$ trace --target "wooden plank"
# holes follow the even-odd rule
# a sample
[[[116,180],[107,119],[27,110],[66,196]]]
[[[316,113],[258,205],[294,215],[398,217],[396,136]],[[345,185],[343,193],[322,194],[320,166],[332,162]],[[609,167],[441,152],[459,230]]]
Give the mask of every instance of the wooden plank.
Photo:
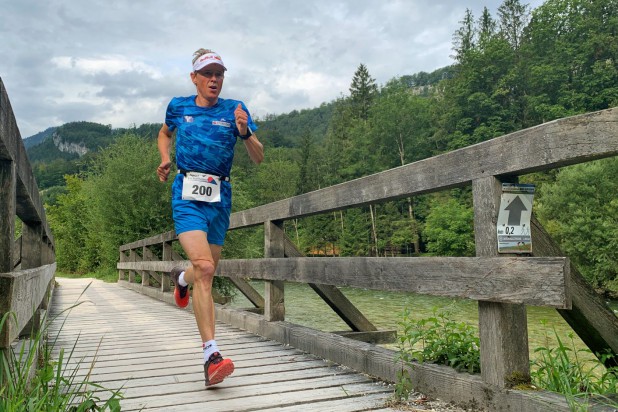
[[[10,272],[14,268],[13,263],[15,260],[13,245],[14,245],[16,208],[16,183],[15,164],[11,161],[0,160],[0,209],[3,213],[0,213],[0,272]]]
[[[187,352],[192,356],[186,356],[177,360],[160,357],[154,362],[136,365],[129,362],[114,366],[109,366],[104,362],[100,362],[97,358],[97,374],[101,383],[110,380],[116,380],[127,376],[127,371],[132,371],[132,377],[152,376],[164,374],[169,374],[171,369],[180,371],[193,370],[201,371],[202,373],[198,380],[200,389],[204,387],[203,362],[196,350]],[[257,356],[253,353],[248,353],[243,356],[239,355],[234,355],[233,360],[235,365],[238,369],[253,368],[263,368],[278,364],[285,364],[294,361],[310,361],[313,357],[306,355],[295,353],[277,356]],[[82,367],[74,371],[75,375],[81,377],[89,374],[89,368]],[[225,345],[221,347],[227,357],[228,356]],[[135,352],[140,348],[134,348]]]
[[[154,387],[182,382],[198,382],[201,388],[203,388],[204,375],[202,370],[194,365],[190,370],[186,370],[179,373],[175,373],[168,368],[148,373],[142,373],[138,376],[134,376],[137,372],[129,376],[126,373],[115,380],[107,380],[104,387],[113,388],[118,388],[122,386],[131,387]],[[307,361],[275,363],[265,371],[265,365],[254,367],[246,367],[237,369],[231,377],[242,383],[249,381],[250,383],[255,380],[267,376],[269,380],[276,381],[279,374],[284,374],[319,375],[323,374],[322,370],[328,368],[329,363],[322,360],[315,359]]]
[[[599,294],[595,292],[574,265],[570,264],[570,285],[572,300],[572,309],[558,309],[559,313],[594,354],[613,353],[615,357],[604,359],[606,367],[618,367],[618,319]],[[531,223],[531,230],[533,242],[533,255],[538,256],[555,256],[564,255],[559,246],[544,229],[540,222],[533,216]]]
[[[364,342],[375,344],[382,344],[395,343],[397,335],[397,330],[376,330],[374,331],[334,331],[333,333],[349,338],[357,340]]]
[[[524,304],[506,304],[494,302],[478,301],[481,374],[484,381],[500,388],[505,388],[515,376],[529,380],[530,374],[526,308]],[[495,178],[491,176],[473,181],[475,246],[477,256],[493,257],[498,255],[497,246],[497,231],[495,222],[497,221],[501,198],[501,182]],[[533,277],[541,277],[540,273],[530,272]],[[497,259],[508,259],[504,255]]]
[[[220,261],[216,275],[229,277],[236,276],[256,279],[283,280],[304,283],[317,283],[379,290],[411,292],[436,296],[459,297],[468,299],[564,308],[571,307],[570,295],[566,285],[568,272],[568,258],[548,257],[407,257],[386,258],[364,257],[342,258],[311,258],[262,259],[228,259]],[[119,262],[116,266],[120,269],[165,271],[170,269],[174,262]]]
[[[518,175],[575,164],[618,154],[618,107],[596,112],[560,119],[427,159],[333,186],[232,214],[230,222],[230,229],[259,225],[270,220],[286,220],[358,206],[398,199],[468,185],[474,180],[489,176]]]
[[[161,345],[161,350],[140,353],[137,346],[125,348],[124,353],[113,354],[96,352],[95,342],[91,346],[92,353],[73,354],[73,359],[64,364],[73,365],[95,361],[109,372],[113,368],[143,367],[147,369],[157,364],[168,362],[172,363],[189,361],[195,366],[195,345],[175,347],[174,343],[178,343],[182,336],[177,336],[166,341],[167,345]],[[231,357],[236,361],[261,360],[262,364],[266,360],[274,358],[285,361],[298,360],[303,353],[293,348],[283,348],[280,344],[273,342],[266,342],[260,346],[244,343],[241,349],[235,349],[227,341],[224,346],[226,356]],[[171,344],[177,351],[166,355],[165,359],[161,359],[161,352],[169,349]],[[62,345],[72,345],[71,341],[64,341]],[[52,352],[57,355],[58,351]]]
[[[0,348],[8,348],[11,342],[18,337],[20,332],[33,316],[34,312],[45,297],[48,290],[49,283],[53,280],[56,268],[56,263],[35,268],[7,273],[0,273],[0,296],[4,297],[0,301],[0,317],[9,312],[14,312],[17,318],[9,317],[9,321],[5,323],[4,327],[0,332]]]
[[[279,392],[260,395],[261,391],[281,389],[282,385],[278,383],[273,387],[266,385],[254,387],[229,387],[224,383],[225,391],[221,391],[225,398],[221,399],[211,400],[205,395],[203,390],[196,392],[185,392],[174,397],[166,396],[152,396],[145,399],[141,398],[136,401],[128,400],[123,401],[123,411],[140,410],[144,408],[163,408],[167,411],[203,410],[204,406],[189,405],[193,403],[204,403],[208,398],[208,409],[213,410],[241,410],[245,409],[255,410],[259,408],[269,408],[279,406],[289,406],[301,403],[314,402],[320,400],[350,398],[360,397],[364,394],[389,392],[386,388],[370,383],[346,383],[334,386],[317,387],[322,390],[305,389],[295,390],[285,397]]]
[[[353,400],[347,399],[327,400],[301,404],[284,407],[269,408],[268,412],[318,412],[331,411],[342,412],[365,411],[387,411],[394,412],[402,409],[382,409],[387,400],[392,396],[388,393],[374,393]],[[416,411],[422,411],[420,409]]]
[[[265,290],[264,295],[264,318],[270,321],[284,321],[285,315],[284,281],[280,280],[269,280],[264,283]],[[264,256],[270,258],[284,258],[284,241],[285,235],[282,226],[282,222],[272,221],[264,222],[264,237],[265,243]]]
[[[296,380],[323,378],[330,378],[337,376],[352,375],[353,371],[347,370],[343,368],[324,366],[324,361],[315,360],[314,363],[321,363],[323,367],[310,366],[306,363],[307,369],[292,368],[289,370],[282,370],[281,367],[285,364],[279,364],[279,369],[274,373],[242,374],[242,377],[235,374],[229,378],[234,380],[234,386],[246,386],[263,384],[263,382],[284,384],[289,381]],[[168,378],[169,375],[158,378],[150,378],[145,382],[141,380],[137,379],[127,381],[123,388],[123,395],[127,398],[131,398],[156,395],[162,394],[161,385],[166,386],[166,390],[172,390],[168,393],[183,392],[182,386],[173,387],[176,385],[185,385],[184,391],[191,390],[198,392],[204,392],[203,385],[203,374],[193,373],[191,374],[185,374],[175,382]],[[237,369],[242,373],[245,367]]]
[[[61,338],[56,344],[75,346],[74,357],[73,361],[90,360],[94,357],[99,361],[104,361],[105,365],[126,363],[132,365],[152,359],[148,362],[161,362],[161,353],[172,350],[173,354],[168,355],[165,360],[186,359],[189,355],[192,360],[199,354],[195,344],[190,345],[191,341],[199,340],[199,335],[193,334],[188,331],[183,334],[175,334],[166,339],[160,339],[159,335],[171,332],[168,328],[158,334],[156,330],[142,332],[140,336],[151,336],[152,344],[146,349],[134,343],[138,338],[133,341],[119,340],[119,344],[115,347],[109,332],[102,331],[93,339],[88,341],[82,340],[82,336],[65,335],[63,331],[57,335]],[[236,355],[238,350],[251,351],[252,359],[261,359],[260,353],[267,353],[266,357],[274,357],[273,352],[278,356],[288,355],[295,356],[297,361],[303,357],[299,353],[291,348],[282,349],[274,342],[263,340],[255,340],[259,337],[240,332],[232,336],[218,335],[221,345],[225,350],[226,355]],[[71,323],[79,322],[79,320],[71,319]],[[225,331],[225,325],[220,325]],[[57,354],[57,349],[52,352]],[[123,347],[117,347],[120,343]]]

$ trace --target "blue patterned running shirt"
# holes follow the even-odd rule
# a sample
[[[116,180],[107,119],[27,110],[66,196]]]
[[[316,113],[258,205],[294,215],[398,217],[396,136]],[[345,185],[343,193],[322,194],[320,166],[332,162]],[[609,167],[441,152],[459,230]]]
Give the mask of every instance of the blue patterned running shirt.
[[[176,161],[178,169],[188,171],[196,171],[221,176],[230,176],[231,169],[238,132],[235,122],[234,111],[239,103],[248,114],[248,125],[254,133],[257,129],[244,103],[237,100],[219,98],[216,104],[211,107],[200,107],[195,104],[196,95],[187,97],[176,97],[171,100],[167,108],[165,122],[171,132],[177,129],[176,140]]]
[[[237,140],[238,132],[235,122],[234,111],[239,103],[248,114],[248,125],[254,133],[257,129],[244,103],[236,100],[218,98],[217,105],[210,107],[200,107],[195,104],[196,95],[189,97],[176,97],[171,100],[167,108],[165,123],[171,132],[176,131],[176,163],[179,170],[207,173],[219,176],[230,176],[235,146]],[[221,181],[221,201],[210,205],[219,208],[231,208],[232,201],[231,184],[227,181]],[[184,176],[180,173],[175,179],[172,188],[172,201],[180,201],[182,197],[182,187]]]

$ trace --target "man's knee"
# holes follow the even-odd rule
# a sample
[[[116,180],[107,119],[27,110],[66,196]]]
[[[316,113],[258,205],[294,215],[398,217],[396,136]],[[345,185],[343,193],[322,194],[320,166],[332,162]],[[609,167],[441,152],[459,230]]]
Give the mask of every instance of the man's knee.
[[[203,259],[205,260],[197,260],[192,262],[194,270],[195,282],[206,281],[211,282],[214,276],[215,270],[215,266],[213,261]]]

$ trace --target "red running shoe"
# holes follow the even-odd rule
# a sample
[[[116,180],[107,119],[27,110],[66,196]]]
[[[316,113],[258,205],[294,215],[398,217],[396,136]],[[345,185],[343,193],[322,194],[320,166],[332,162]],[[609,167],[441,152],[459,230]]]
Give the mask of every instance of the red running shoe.
[[[179,308],[183,308],[187,307],[189,303],[189,295],[188,286],[179,286],[178,281],[179,277],[183,270],[182,268],[178,267],[174,267],[170,273],[170,277],[175,286],[174,293],[175,302]]]
[[[204,366],[205,378],[205,385],[208,387],[222,382],[227,377],[233,373],[234,369],[234,363],[229,359],[224,359],[219,352],[214,352],[209,358]]]

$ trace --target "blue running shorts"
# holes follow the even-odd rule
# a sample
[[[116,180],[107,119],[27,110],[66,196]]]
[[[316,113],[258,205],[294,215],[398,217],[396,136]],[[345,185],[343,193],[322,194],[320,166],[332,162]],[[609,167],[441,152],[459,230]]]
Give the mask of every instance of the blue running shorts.
[[[176,235],[189,231],[196,230],[206,231],[208,243],[223,246],[227,230],[229,226],[231,209],[218,207],[212,205],[206,202],[193,201],[179,199],[181,200],[172,200],[172,209]]]
[[[227,192],[222,189],[222,197],[227,194],[225,206],[220,203],[213,203],[182,199],[182,193],[183,175],[179,174],[175,177],[172,187],[172,209],[176,235],[189,231],[196,230],[200,230],[207,233],[207,239],[210,244],[223,246],[226,234],[229,226],[231,209],[231,191]]]

